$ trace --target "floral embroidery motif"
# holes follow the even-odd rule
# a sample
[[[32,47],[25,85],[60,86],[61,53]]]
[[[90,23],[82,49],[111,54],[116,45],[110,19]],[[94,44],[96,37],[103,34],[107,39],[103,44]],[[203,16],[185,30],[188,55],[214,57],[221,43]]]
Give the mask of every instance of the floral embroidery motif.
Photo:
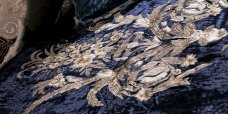
[[[35,101],[26,109],[25,114],[29,113],[40,104],[59,94],[72,90],[79,89],[84,86],[92,86],[87,95],[88,104],[92,106],[100,106],[105,105],[95,96],[102,88],[107,87],[113,95],[122,99],[126,96],[135,97],[141,101],[145,101],[149,99],[156,93],[176,86],[189,85],[188,76],[212,64],[209,63],[197,63],[197,54],[180,55],[186,48],[195,42],[199,42],[200,46],[204,46],[209,43],[223,38],[228,35],[228,33],[224,28],[218,29],[211,26],[199,31],[194,23],[211,15],[215,15],[215,13],[205,14],[204,12],[210,10],[205,6],[219,5],[218,8],[223,8],[220,2],[213,1],[209,3],[203,0],[196,0],[192,1],[182,0],[178,0],[174,3],[169,2],[156,7],[149,16],[145,17],[139,16],[134,16],[130,15],[121,17],[115,20],[114,24],[110,23],[104,25],[96,31],[94,37],[90,38],[91,40],[84,43],[75,43],[67,45],[61,45],[53,46],[48,52],[46,48],[44,52],[38,51],[31,55],[31,62],[25,63],[22,67],[23,71],[18,74],[18,78],[22,79],[27,76],[23,73],[26,71],[33,71],[29,76],[34,76],[41,72],[57,69],[61,69],[56,76],[51,76],[49,80],[39,82],[39,83],[33,87],[36,88],[32,95],[44,94],[43,96]],[[116,30],[110,34],[102,36],[98,35],[104,31],[109,31],[120,26],[126,25],[131,26],[133,22],[133,27],[138,28],[142,28],[152,31],[153,35],[140,30],[134,32],[129,30],[124,31]],[[45,93],[44,88],[49,86],[57,88],[53,91]],[[68,75],[63,72],[67,71],[73,70],[75,75]],[[149,23],[149,27],[141,23]]]

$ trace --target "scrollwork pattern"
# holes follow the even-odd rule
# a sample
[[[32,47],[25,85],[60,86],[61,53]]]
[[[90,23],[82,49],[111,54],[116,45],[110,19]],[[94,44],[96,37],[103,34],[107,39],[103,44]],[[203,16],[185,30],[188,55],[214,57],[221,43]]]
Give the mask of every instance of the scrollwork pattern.
[[[185,49],[195,43],[197,43],[201,46],[205,46],[209,43],[217,41],[227,36],[228,34],[227,30],[223,28],[215,28],[213,24],[203,29],[198,29],[195,22],[211,16],[218,15],[225,5],[220,3],[226,3],[223,1],[221,2],[212,0],[209,2],[202,0],[178,0],[175,2],[168,2],[160,5],[154,8],[150,15],[146,17],[141,15],[136,16],[134,15],[121,15],[112,22],[105,24],[95,31],[88,41],[81,43],[76,42],[68,45],[61,45],[53,46],[50,50],[46,49],[43,51],[37,51],[31,55],[31,61],[22,66],[23,71],[18,74],[18,78],[22,80],[26,78],[36,78],[41,80],[34,86],[35,91],[33,93],[34,97],[42,95],[29,106],[24,113],[27,114],[33,111],[37,106],[59,94],[67,92],[71,90],[79,89],[85,86],[89,86],[93,87],[89,91],[86,97],[89,105],[94,106],[100,106],[105,105],[95,96],[103,87],[108,87],[112,94],[123,100],[126,96],[138,98],[141,101],[145,101],[151,98],[154,94],[176,86],[180,86],[189,85],[188,76],[212,64],[210,63],[200,63],[197,59],[198,55],[195,53],[183,55]],[[59,69],[57,75],[52,75],[45,81],[39,78],[39,73],[44,72],[49,74],[53,71]],[[44,87],[54,87],[54,90],[49,92],[45,92]],[[28,75],[24,75],[25,71],[31,71],[32,73]],[[64,72],[73,72],[72,75],[67,74]],[[135,28],[134,30],[128,29],[130,26]],[[119,30],[122,26],[126,30]],[[142,32],[142,28],[147,30],[143,31]],[[101,34],[105,32],[105,36]],[[193,16],[198,18],[192,18]]]
[[[26,13],[26,0],[19,0],[13,1],[15,0],[10,0],[4,1],[6,0],[1,0],[0,3],[0,37],[1,41],[5,41],[0,45],[1,52],[0,57],[1,61],[0,64],[0,68],[1,68],[3,64],[4,64],[17,53],[15,49],[19,47],[20,47],[21,38],[22,38],[24,31],[24,25],[23,25]],[[9,50],[12,48],[14,50]],[[16,43],[18,44],[15,44]]]

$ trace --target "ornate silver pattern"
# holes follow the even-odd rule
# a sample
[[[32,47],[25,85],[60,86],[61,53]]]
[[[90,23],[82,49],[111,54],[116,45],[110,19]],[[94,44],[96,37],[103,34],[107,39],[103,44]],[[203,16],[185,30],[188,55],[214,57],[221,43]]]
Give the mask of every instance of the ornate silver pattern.
[[[31,60],[22,66],[23,71],[17,74],[17,78],[22,80],[29,77],[40,79],[39,73],[43,72],[49,76],[47,80],[40,80],[33,88],[33,97],[40,96],[31,104],[27,108],[24,113],[27,114],[31,112],[38,106],[59,94],[87,86],[91,87],[86,97],[89,105],[94,107],[106,105],[98,99],[96,95],[102,88],[107,87],[113,95],[122,99],[126,97],[135,97],[141,101],[145,101],[151,98],[154,94],[168,89],[172,87],[179,86],[189,85],[188,76],[212,64],[210,63],[200,63],[196,60],[198,55],[194,53],[182,56],[182,54],[186,48],[196,43],[203,47],[209,43],[217,41],[227,36],[228,32],[225,28],[217,28],[212,25],[202,29],[198,29],[195,22],[206,18],[210,16],[218,15],[226,6],[224,1],[220,0],[211,0],[210,2],[202,0],[177,0],[174,2],[167,2],[155,7],[149,16],[136,15],[120,15],[112,22],[105,24],[96,30],[91,36],[88,41],[81,43],[76,43],[52,46],[51,49],[39,50],[35,52],[31,55]],[[53,87],[52,91],[45,92],[45,87]],[[50,75],[50,72],[57,70],[58,75]],[[23,73],[27,71],[33,72],[28,75]],[[72,75],[65,74],[65,72],[73,72]],[[122,27],[126,27],[125,30],[118,30]],[[145,33],[142,28],[151,32]],[[111,62],[116,67],[110,67]],[[133,30],[129,29],[133,26]],[[148,2],[142,2],[142,4]]]

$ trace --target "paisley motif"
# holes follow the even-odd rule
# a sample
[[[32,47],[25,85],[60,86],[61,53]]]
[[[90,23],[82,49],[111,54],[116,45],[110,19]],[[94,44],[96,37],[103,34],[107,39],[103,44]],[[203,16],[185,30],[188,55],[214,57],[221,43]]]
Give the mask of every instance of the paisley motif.
[[[24,21],[26,13],[26,0],[1,0],[0,3],[0,45],[0,68],[9,60],[16,55],[17,52],[19,47],[21,47],[21,42],[20,44],[23,35],[24,29],[24,25],[25,27],[23,20]]]
[[[7,20],[2,20],[0,24],[1,25],[0,30],[0,36],[5,38],[8,39],[15,39],[17,36],[19,32],[19,28],[18,25],[19,25],[16,18],[15,18],[9,17],[11,18],[3,18]]]

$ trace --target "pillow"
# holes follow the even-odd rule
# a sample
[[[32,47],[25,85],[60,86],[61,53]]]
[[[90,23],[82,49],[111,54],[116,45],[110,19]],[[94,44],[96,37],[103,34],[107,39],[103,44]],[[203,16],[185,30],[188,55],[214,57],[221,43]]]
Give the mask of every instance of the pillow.
[[[74,1],[76,5],[76,16],[77,16],[83,19],[86,18],[95,17],[101,15],[110,10],[114,8],[122,3],[126,2],[128,0],[120,0],[122,1],[116,0],[74,0]]]
[[[113,9],[124,3],[126,3],[127,0],[95,0],[73,0],[73,1],[75,8],[75,24],[79,24],[77,23],[79,22],[85,25],[89,24],[87,22],[88,20],[93,20],[93,19],[103,15],[107,13]],[[136,2],[131,0],[130,0],[131,3]],[[92,21],[88,21],[90,22]]]
[[[81,25],[86,25],[90,24],[92,19],[99,17],[120,5],[126,2],[127,0],[90,0],[63,0],[63,4],[61,9],[59,12],[57,20],[56,18],[56,22],[60,21],[69,21],[67,19],[63,19],[68,12],[74,12],[74,19],[75,27],[76,29],[81,28],[81,27],[82,26],[78,27],[79,23]],[[136,1],[138,0],[128,0],[131,1],[132,3]],[[72,11],[73,10],[75,11]]]
[[[17,55],[18,52],[22,49],[24,40],[28,41],[28,40],[32,41],[37,38],[42,39],[42,34],[46,35],[48,33],[53,29],[54,32],[55,25],[62,16],[67,13],[71,9],[75,10],[75,17],[69,17],[75,19],[75,25],[78,25],[80,23],[83,25],[88,25],[87,20],[91,21],[95,23],[94,19],[102,15],[115,8],[119,5],[126,2],[128,0],[121,0],[123,1],[115,0],[0,0],[0,58],[0,69],[10,60]],[[25,32],[28,37],[24,38],[25,36]],[[102,17],[97,20],[103,19]],[[72,6],[76,6],[73,9]],[[131,1],[137,1],[133,0]]]
[[[25,0],[0,0],[0,43],[0,68],[1,68],[12,58],[16,55],[21,48],[22,46],[22,39],[24,32],[25,28],[24,24],[26,13],[27,5]]]
[[[58,12],[61,7],[62,3],[63,0],[0,0],[0,69],[10,60],[22,49],[23,45],[23,40],[25,31],[27,35],[29,31],[31,33],[35,33],[39,34],[41,32],[35,32],[45,29],[43,30],[48,30],[49,26],[53,23],[57,16]],[[27,39],[34,39],[33,34],[32,36]]]

